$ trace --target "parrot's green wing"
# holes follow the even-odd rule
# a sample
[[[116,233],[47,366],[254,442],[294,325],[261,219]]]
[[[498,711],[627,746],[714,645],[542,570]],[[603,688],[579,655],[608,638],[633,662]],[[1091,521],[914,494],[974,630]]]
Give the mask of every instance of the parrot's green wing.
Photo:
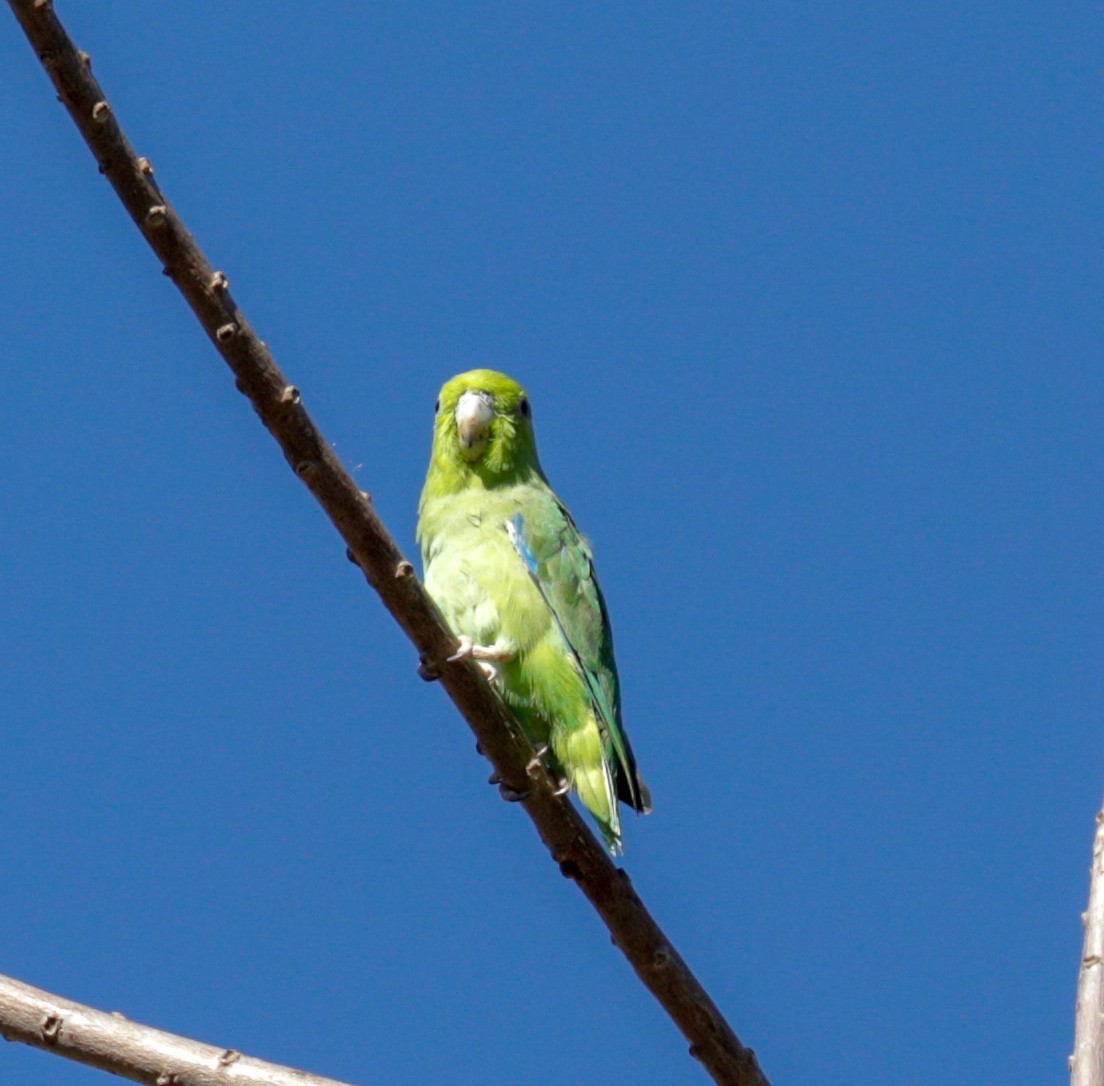
[[[566,510],[554,495],[548,492],[531,501],[505,526],[512,542],[550,612],[585,681],[597,724],[614,758],[612,769],[618,796],[637,811],[646,812],[651,808],[650,797],[636,770],[635,759],[622,726],[618,680],[614,658],[611,629],[604,600],[595,575],[591,551]]]

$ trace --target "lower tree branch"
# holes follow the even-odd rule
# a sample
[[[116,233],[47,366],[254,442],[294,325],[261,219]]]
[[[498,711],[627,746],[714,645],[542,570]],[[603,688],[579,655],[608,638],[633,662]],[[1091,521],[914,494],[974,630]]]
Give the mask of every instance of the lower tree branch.
[[[245,1056],[235,1050],[220,1048],[137,1024],[116,1013],[106,1013],[54,995],[0,975],[0,1034],[7,1040],[21,1042],[150,1086],[225,1086],[229,1081],[256,1086],[348,1086],[333,1080]]]
[[[226,276],[214,270],[157,185],[149,162],[135,154],[91,70],[88,55],[77,52],[47,0],[8,0],[63,103],[134,222],[197,317],[298,477],[305,483],[346,542],[351,557],[420,653],[425,671],[437,676],[477,737],[480,751],[492,762],[504,796],[519,799],[562,873],[575,881],[608,926],[612,939],[690,1043],[690,1050],[717,1082],[737,1086],[768,1086],[752,1051],[740,1043],[728,1023],[634,892],[625,872],[615,867],[570,802],[555,793],[557,787],[500,700],[470,660],[444,664],[457,642],[371,506],[370,497],[358,488],[304,409],[299,391],[289,384],[231,296]]]
[[[1093,849],[1088,906],[1083,916],[1084,928],[1083,951],[1077,986],[1074,1051],[1070,1059],[1071,1086],[1104,1086],[1104,808],[1097,815]]]

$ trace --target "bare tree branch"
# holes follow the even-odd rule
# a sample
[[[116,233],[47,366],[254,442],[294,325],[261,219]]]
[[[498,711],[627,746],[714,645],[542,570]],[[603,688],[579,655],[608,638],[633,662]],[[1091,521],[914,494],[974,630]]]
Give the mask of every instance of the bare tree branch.
[[[1082,959],[1077,986],[1074,1051],[1070,1059],[1071,1086],[1104,1086],[1104,808],[1097,815],[1093,848],[1088,906],[1083,918],[1085,928]]]
[[[753,1052],[741,1045],[728,1023],[632,889],[627,873],[615,867],[571,804],[555,792],[555,784],[512,718],[471,661],[443,664],[457,643],[373,509],[368,495],[361,492],[316,428],[302,404],[299,391],[289,384],[231,297],[226,277],[213,269],[155,182],[149,162],[136,156],[91,70],[88,56],[77,52],[47,0],[8,0],[69,113],[135,223],[176,284],[297,475],[305,483],[348,545],[349,553],[422,656],[423,663],[441,682],[477,737],[481,752],[493,763],[504,797],[519,799],[563,874],[574,880],[599,913],[633,968],[690,1042],[690,1050],[717,1082],[735,1086],[767,1086]]]
[[[225,1086],[228,1081],[259,1086],[348,1086],[335,1080],[255,1059],[230,1049],[219,1048],[135,1023],[116,1013],[107,1013],[51,994],[0,975],[0,1035],[10,1041],[18,1041],[150,1086]]]

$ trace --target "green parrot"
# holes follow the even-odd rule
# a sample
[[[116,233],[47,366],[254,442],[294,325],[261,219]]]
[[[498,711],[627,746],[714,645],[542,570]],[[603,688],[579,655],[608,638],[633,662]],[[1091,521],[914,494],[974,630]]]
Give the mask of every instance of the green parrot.
[[[471,656],[498,690],[535,746],[551,749],[555,765],[595,818],[611,853],[622,851],[618,799],[640,813],[650,812],[651,802],[623,728],[610,622],[594,571],[590,547],[547,482],[538,460],[528,396],[519,384],[501,373],[479,368],[454,377],[443,385],[436,407],[430,463],[419,505],[417,539],[422,552],[425,586],[461,643],[451,661]]]

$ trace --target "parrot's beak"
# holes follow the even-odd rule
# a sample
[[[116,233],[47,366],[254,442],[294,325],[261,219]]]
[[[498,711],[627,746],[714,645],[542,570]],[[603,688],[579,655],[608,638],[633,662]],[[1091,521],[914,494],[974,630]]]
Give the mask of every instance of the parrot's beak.
[[[495,414],[491,397],[486,393],[482,392],[466,391],[459,399],[454,413],[461,450],[476,450],[489,436],[491,423]]]

